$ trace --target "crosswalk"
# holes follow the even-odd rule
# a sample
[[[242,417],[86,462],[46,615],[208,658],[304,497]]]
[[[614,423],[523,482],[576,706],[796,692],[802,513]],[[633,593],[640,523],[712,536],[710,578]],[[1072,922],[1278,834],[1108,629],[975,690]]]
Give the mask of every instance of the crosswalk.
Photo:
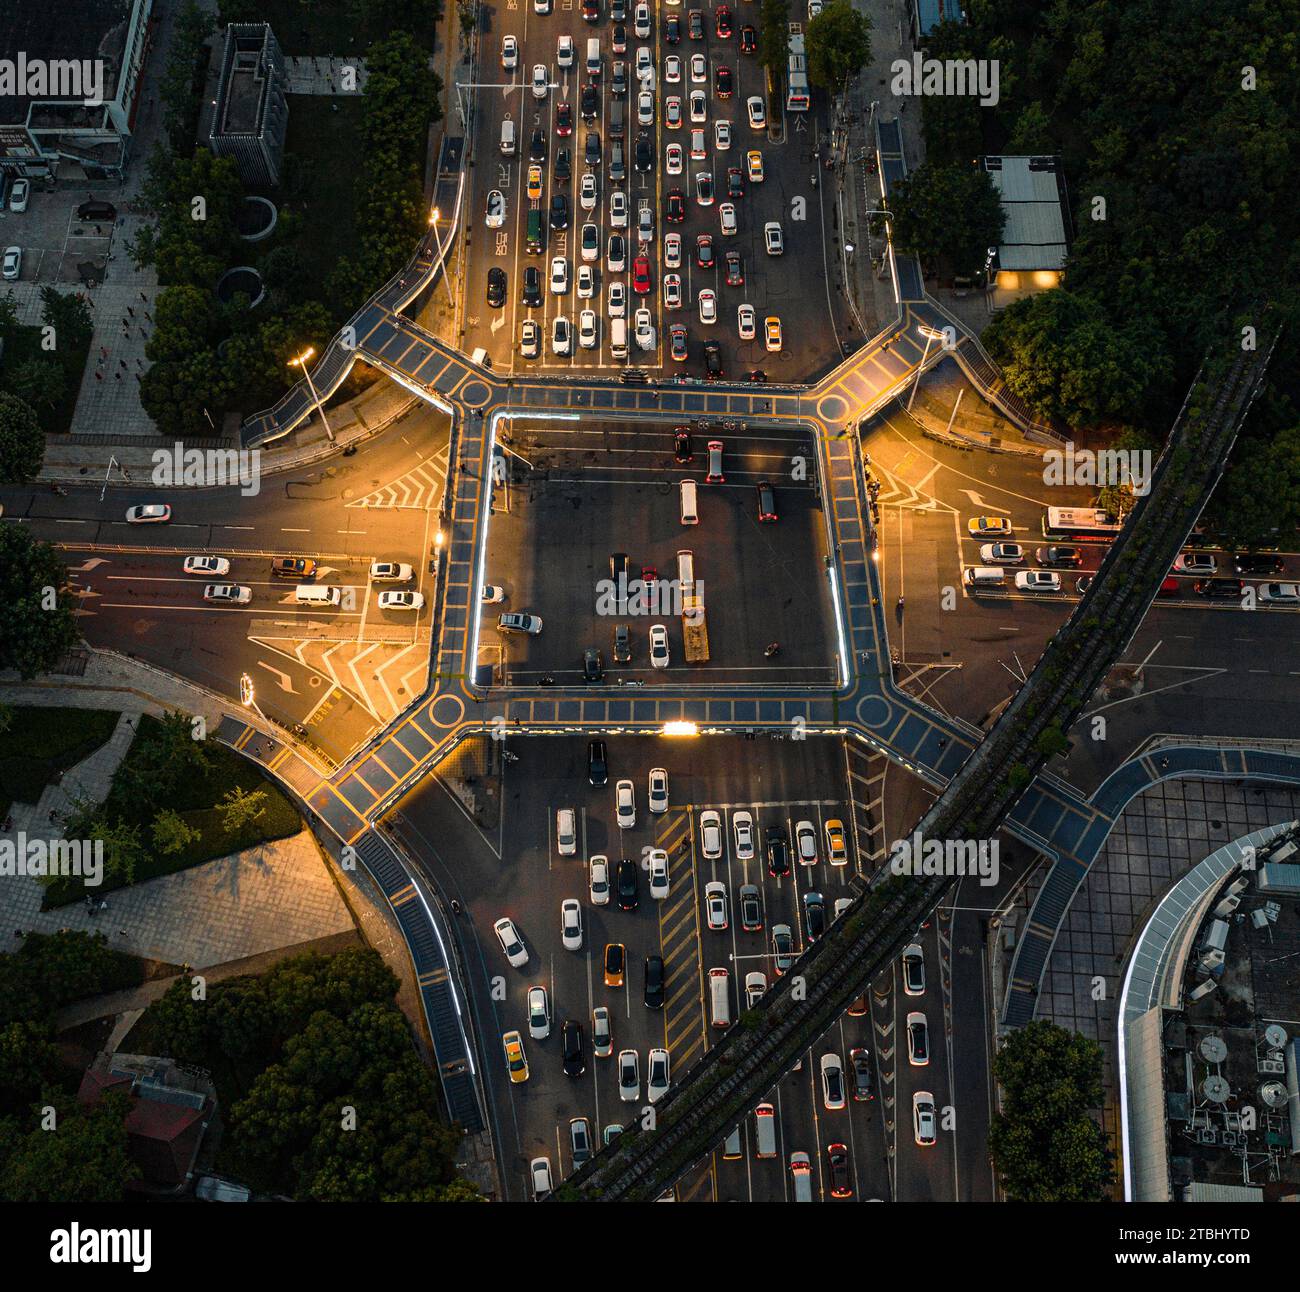
[[[356,508],[412,509],[427,510],[436,507],[441,500],[447,473],[447,447],[443,446],[436,453],[416,467],[394,480],[360,498],[349,501],[346,506]]]

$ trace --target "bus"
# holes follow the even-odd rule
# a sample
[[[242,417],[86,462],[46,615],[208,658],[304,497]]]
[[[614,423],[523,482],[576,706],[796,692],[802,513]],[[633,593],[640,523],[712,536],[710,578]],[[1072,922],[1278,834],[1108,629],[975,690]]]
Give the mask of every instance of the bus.
[[[791,112],[804,112],[810,109],[810,90],[807,73],[802,24],[792,22],[789,26],[788,64],[785,109]]]
[[[1042,521],[1042,533],[1045,538],[1082,542],[1111,542],[1118,535],[1123,526],[1124,520],[1102,509],[1082,508],[1048,507]]]

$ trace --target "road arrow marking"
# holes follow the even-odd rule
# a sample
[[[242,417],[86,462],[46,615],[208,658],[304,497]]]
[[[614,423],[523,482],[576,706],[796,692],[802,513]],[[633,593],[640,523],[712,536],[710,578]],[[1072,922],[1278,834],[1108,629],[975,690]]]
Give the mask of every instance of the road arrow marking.
[[[258,664],[276,677],[277,682],[281,689],[290,694],[298,694],[294,687],[288,674],[272,666],[264,661],[258,660]]]

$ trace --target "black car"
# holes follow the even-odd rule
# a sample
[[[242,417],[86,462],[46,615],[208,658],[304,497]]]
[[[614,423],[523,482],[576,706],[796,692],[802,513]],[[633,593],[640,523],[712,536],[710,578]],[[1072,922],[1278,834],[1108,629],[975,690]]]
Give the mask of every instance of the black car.
[[[759,890],[756,885],[743,885],[740,890],[740,916],[742,929],[749,932],[758,931],[763,928],[763,916]]]
[[[585,1072],[584,1036],[581,1024],[573,1020],[566,1020],[562,1025],[562,1033],[561,1046],[564,1072],[567,1077],[578,1077]]]
[[[764,370],[752,370],[746,374],[746,381],[759,384],[767,382],[767,376]]]
[[[690,429],[683,427],[675,428],[674,437],[674,458],[677,463],[682,464],[690,463],[693,459],[693,444]]]
[[[725,65],[715,68],[715,93],[718,98],[724,100],[732,97],[734,85],[731,69]]]
[[[653,161],[653,151],[650,139],[645,133],[639,135],[636,141],[634,153],[634,169],[638,172],[648,172],[652,169]]]
[[[627,45],[626,29],[623,22],[619,22],[614,25],[612,37],[613,53],[618,54],[625,53]]]
[[[1253,552],[1241,552],[1234,556],[1234,568],[1237,574],[1258,575],[1282,574],[1284,570],[1284,561],[1279,555],[1271,553]]]
[[[769,481],[761,481],[756,486],[758,518],[761,523],[771,523],[778,521],[778,516],[773,487]]]
[[[584,120],[591,121],[595,119],[598,111],[598,93],[595,85],[590,83],[582,88],[580,106],[581,114]]]
[[[613,636],[612,659],[617,664],[631,662],[630,635],[630,625],[624,624],[615,624]]]
[[[734,200],[742,198],[744,193],[743,175],[740,168],[728,168],[727,175],[727,197]]]
[[[599,0],[582,0],[582,15],[585,22],[592,23],[598,22],[599,17]]]
[[[611,0],[611,7],[610,14],[612,22],[621,23],[626,21],[626,0]]]
[[[850,1198],[853,1192],[850,1178],[848,1149],[843,1143],[833,1143],[827,1146],[827,1159],[829,1171],[831,1197],[839,1199]]]
[[[664,42],[670,45],[676,45],[680,43],[681,35],[681,29],[680,18],[676,15],[670,15],[665,18],[664,25]]]
[[[691,9],[688,14],[688,35],[691,40],[704,40],[704,21],[702,9]]]
[[[487,302],[490,307],[499,308],[505,304],[507,289],[507,277],[505,271],[498,267],[493,267],[488,271],[487,286]]]
[[[718,380],[724,376],[721,359],[721,350],[720,343],[715,340],[709,340],[703,345],[707,379]]]
[[[610,557],[610,578],[622,594],[621,585],[625,586],[628,578],[629,566],[628,555],[623,552],[613,552]]]
[[[741,52],[747,54],[755,54],[757,49],[756,29],[751,25],[747,24],[741,27],[739,35],[739,47]]]
[[[536,162],[542,162],[546,160],[547,150],[546,137],[542,129],[538,128],[533,130],[530,140],[529,151],[530,160]]]
[[[571,158],[569,150],[567,148],[557,150],[553,168],[553,175],[557,182],[569,181],[571,174]]]
[[[743,258],[739,251],[733,249],[727,251],[724,260],[726,273],[725,280],[727,286],[738,287],[744,284]]]
[[[681,223],[685,220],[686,212],[685,196],[680,188],[669,191],[666,197],[666,220],[671,223]]]
[[[807,893],[804,897],[804,908],[807,937],[809,942],[815,941],[822,936],[825,930],[825,906],[823,896],[819,893]]]
[[[1194,591],[1203,596],[1213,599],[1240,600],[1245,585],[1241,579],[1221,577],[1201,580],[1194,583]]]
[[[597,683],[602,681],[604,677],[603,659],[600,651],[596,648],[588,648],[584,651],[583,664],[583,681],[587,683]]]
[[[597,739],[588,741],[588,771],[589,783],[595,787],[606,786],[608,779],[608,773],[607,750],[605,741]]]
[[[657,955],[647,956],[645,961],[643,998],[645,1006],[652,1009],[663,1009],[665,995],[665,975],[663,959]]]
[[[1038,548],[1035,555],[1039,564],[1051,567],[1076,567],[1082,564],[1082,555],[1078,548],[1067,546],[1054,545]]]
[[[529,265],[525,268],[523,276],[522,299],[525,306],[536,307],[541,306],[542,294],[541,274],[538,267]]]
[[[775,878],[787,876],[790,872],[789,846],[783,831],[778,826],[768,826],[766,834],[768,866],[769,874]]]
[[[712,236],[708,234],[697,235],[696,246],[696,263],[701,268],[711,268],[715,262],[714,246]]]
[[[610,90],[611,94],[614,98],[626,97],[627,89],[626,64],[621,60],[615,62],[612,71]]]
[[[555,194],[551,200],[549,221],[552,231],[568,229],[569,224],[569,207],[567,197],[563,194]]]
[[[591,168],[599,167],[602,153],[600,133],[590,130],[586,135],[584,157],[584,163]]]
[[[619,861],[616,873],[616,890],[619,909],[626,911],[636,910],[638,903],[638,870],[636,862],[626,857]]]
[[[874,1096],[874,1075],[869,1051],[863,1047],[850,1050],[849,1064],[852,1098],[859,1102],[870,1101]]]

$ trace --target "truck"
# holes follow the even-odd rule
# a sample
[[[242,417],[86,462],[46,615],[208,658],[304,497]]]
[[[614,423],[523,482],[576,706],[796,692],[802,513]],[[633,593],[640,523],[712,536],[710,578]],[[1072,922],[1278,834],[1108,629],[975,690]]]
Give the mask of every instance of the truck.
[[[685,594],[682,599],[683,610],[682,617],[685,657],[688,662],[697,663],[707,662],[709,658],[709,649],[704,607],[702,598],[692,594]]]

